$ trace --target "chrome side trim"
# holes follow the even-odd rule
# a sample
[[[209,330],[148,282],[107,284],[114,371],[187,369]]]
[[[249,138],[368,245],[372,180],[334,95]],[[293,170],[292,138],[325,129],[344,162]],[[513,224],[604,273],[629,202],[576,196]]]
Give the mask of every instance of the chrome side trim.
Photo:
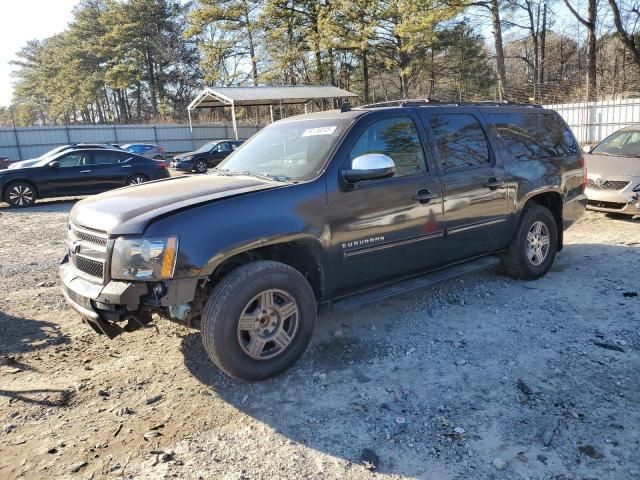
[[[451,229],[447,229],[447,234],[453,234],[462,232],[474,229],[492,225],[502,223],[506,221],[506,215],[505,217],[501,217],[494,219],[465,225]]]

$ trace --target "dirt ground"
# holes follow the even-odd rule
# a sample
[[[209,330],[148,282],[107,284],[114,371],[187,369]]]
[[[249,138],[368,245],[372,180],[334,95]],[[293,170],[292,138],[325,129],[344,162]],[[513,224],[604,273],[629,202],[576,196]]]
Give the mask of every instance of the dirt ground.
[[[548,276],[535,282],[517,282],[491,271],[447,283],[441,287],[392,299],[349,314],[335,311],[322,315],[309,350],[294,368],[276,379],[248,386],[225,377],[208,360],[197,332],[162,321],[154,328],[110,340],[94,335],[64,303],[57,282],[57,264],[65,251],[66,223],[71,201],[50,201],[21,212],[0,208],[0,479],[27,478],[343,479],[388,478],[462,479],[640,479],[640,298],[632,294],[640,292],[640,223],[590,212],[566,234],[566,245]]]

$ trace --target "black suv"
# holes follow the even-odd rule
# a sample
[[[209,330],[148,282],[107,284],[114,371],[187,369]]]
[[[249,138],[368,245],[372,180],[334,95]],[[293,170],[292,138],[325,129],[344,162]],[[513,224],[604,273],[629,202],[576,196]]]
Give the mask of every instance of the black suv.
[[[170,166],[176,170],[201,173],[205,173],[211,167],[215,167],[219,164],[230,154],[244,142],[240,140],[230,140],[226,139],[208,142],[195,151],[189,152],[174,156]]]
[[[77,203],[70,214],[68,254],[59,268],[66,300],[98,332],[111,337],[149,324],[152,313],[202,330],[203,343],[211,359],[227,374],[246,381],[256,381],[278,374],[294,363],[307,347],[319,309],[331,305],[348,308],[501,263],[508,276],[528,280],[544,276],[563,244],[563,232],[584,213],[586,173],[578,145],[569,128],[555,112],[538,107],[496,104],[455,105],[407,102],[398,106],[348,109],[287,118],[263,129],[207,175],[176,178],[99,195]]]

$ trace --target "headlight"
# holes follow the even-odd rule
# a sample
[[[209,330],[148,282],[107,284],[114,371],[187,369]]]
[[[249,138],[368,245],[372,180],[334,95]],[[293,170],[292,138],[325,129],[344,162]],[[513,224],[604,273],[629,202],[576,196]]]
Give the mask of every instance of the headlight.
[[[178,239],[174,236],[162,238],[140,238],[136,239],[122,238],[117,238],[114,244],[111,266],[111,277],[115,279],[128,280],[155,280],[168,279],[173,277],[177,255]]]
[[[185,157],[181,159],[180,158],[180,162],[189,162],[193,160],[193,157],[191,156],[187,157]]]

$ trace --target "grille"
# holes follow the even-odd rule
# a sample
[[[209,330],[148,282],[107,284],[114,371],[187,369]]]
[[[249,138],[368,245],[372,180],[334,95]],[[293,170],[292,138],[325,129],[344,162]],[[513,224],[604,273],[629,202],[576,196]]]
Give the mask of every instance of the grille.
[[[105,264],[107,257],[108,235],[106,233],[71,224],[69,226],[69,255],[75,270],[83,274],[102,281],[104,280],[104,274]]]
[[[105,247],[106,247],[107,243],[107,238],[101,237],[87,233],[83,231],[73,229],[73,234],[77,239]]]
[[[597,184],[593,179],[589,179],[587,183],[588,187],[595,190],[621,190],[626,187],[630,183],[627,181],[606,181],[601,184]]]
[[[78,270],[87,274],[93,277],[103,279],[103,263],[101,262],[84,257],[76,255],[72,255],[71,257],[74,265]]]

